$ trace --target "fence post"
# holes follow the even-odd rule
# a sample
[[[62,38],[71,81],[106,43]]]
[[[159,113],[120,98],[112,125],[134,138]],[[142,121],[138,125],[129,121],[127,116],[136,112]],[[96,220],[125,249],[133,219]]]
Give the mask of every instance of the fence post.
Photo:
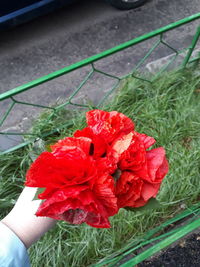
[[[182,64],[182,68],[185,68],[188,62],[189,61],[192,54],[197,43],[200,36],[200,27],[199,25],[195,34],[191,43],[191,46],[190,46],[186,55],[184,59]]]

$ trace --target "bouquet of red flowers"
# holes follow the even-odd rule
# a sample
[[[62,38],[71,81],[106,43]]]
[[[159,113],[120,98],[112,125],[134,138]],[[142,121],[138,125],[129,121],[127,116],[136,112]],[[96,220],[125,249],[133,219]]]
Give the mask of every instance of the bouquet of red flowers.
[[[91,226],[101,228],[110,228],[109,217],[117,214],[120,208],[131,207],[139,207],[143,206],[152,198],[156,197],[162,181],[168,171],[168,164],[163,147],[147,150],[156,142],[154,138],[134,131],[134,124],[131,119],[116,111],[108,112],[100,110],[92,110],[86,113],[87,127],[81,130],[77,130],[72,137],[67,137],[51,146],[51,152],[44,151],[32,164],[27,173],[25,185],[31,187],[35,187],[44,188],[43,192],[37,195],[43,201],[36,214],[38,216],[45,216],[60,220],[64,220],[73,224],[80,224],[84,222]]]

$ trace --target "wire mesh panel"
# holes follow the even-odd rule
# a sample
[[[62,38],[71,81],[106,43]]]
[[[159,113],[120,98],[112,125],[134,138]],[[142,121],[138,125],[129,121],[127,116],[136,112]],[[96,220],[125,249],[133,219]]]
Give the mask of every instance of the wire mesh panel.
[[[199,59],[198,41],[200,33],[200,28],[194,29],[193,27],[190,40],[177,40],[175,31],[180,29],[184,30],[185,24],[189,25],[194,21],[200,18],[200,14],[197,14],[159,29],[129,41],[118,46],[54,72],[6,92],[0,95],[0,153],[5,153],[23,146],[39,138],[49,135],[48,131],[36,133],[31,130],[32,120],[34,120],[43,112],[49,111],[50,116],[55,115],[61,109],[87,109],[93,107],[100,107],[117,88],[119,88],[121,82],[128,77],[131,77],[151,83],[154,79],[166,70],[173,69],[179,67],[185,67],[189,62],[193,62]],[[56,131],[64,126],[59,124],[54,126]],[[160,62],[159,57],[165,58]],[[49,118],[46,118],[47,123]]]

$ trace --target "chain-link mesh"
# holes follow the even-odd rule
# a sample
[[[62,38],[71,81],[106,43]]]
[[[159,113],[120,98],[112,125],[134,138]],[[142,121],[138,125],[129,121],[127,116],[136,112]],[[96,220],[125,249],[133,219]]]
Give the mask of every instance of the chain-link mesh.
[[[171,43],[167,40],[167,35],[176,28],[182,26],[200,18],[200,13],[192,16],[132,40],[94,56],[74,64],[11,90],[0,95],[0,103],[1,107],[0,116],[0,153],[6,153],[23,146],[30,142],[48,135],[52,132],[52,128],[50,132],[46,131],[42,133],[34,132],[31,130],[31,118],[34,119],[43,112],[49,112],[49,116],[46,118],[46,122],[62,109],[84,109],[99,107],[104,103],[120,84],[122,80],[130,77],[151,83],[151,82],[165,71],[171,68],[178,67],[184,68],[189,63],[197,61],[200,57],[197,45],[200,33],[200,27],[198,27],[189,45],[184,48],[176,48],[176,45],[173,45],[173,39],[177,34],[172,34]],[[144,52],[138,62],[131,62],[135,67],[125,69],[126,73],[122,75],[121,73],[113,74],[112,70],[104,70],[104,65],[98,63],[105,59],[109,59],[110,55],[116,57],[122,51],[133,49],[137,54],[137,45],[143,45],[144,49],[148,41],[149,50]],[[66,84],[70,84],[70,89],[66,90],[66,97],[62,90],[62,101],[55,100],[55,103],[40,102],[48,98],[48,85],[53,79],[55,83],[60,76],[64,77]],[[149,66],[152,72],[152,59],[159,59],[155,56],[160,48],[160,53],[165,55],[165,63],[158,66],[160,67],[149,76]],[[68,80],[69,75],[78,69],[81,79],[75,89],[71,89],[75,83],[72,79],[78,80],[76,75]],[[65,126],[62,124],[55,126],[55,131]],[[47,87],[47,93],[43,93],[42,85]],[[97,93],[97,86],[101,88],[101,93]],[[106,84],[107,88],[102,90],[102,84]],[[23,97],[24,94],[29,95],[28,100]],[[135,55],[129,53],[133,60]],[[92,100],[88,95],[94,95]],[[58,86],[54,86],[56,91]],[[20,119],[16,120],[17,115]]]

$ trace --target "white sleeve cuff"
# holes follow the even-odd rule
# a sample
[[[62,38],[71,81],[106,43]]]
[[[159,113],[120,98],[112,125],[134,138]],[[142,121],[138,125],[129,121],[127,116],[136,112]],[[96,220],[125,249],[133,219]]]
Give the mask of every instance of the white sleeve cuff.
[[[30,263],[28,254],[26,248],[23,243],[14,232],[1,222],[0,223],[0,266],[3,267],[30,267]]]

